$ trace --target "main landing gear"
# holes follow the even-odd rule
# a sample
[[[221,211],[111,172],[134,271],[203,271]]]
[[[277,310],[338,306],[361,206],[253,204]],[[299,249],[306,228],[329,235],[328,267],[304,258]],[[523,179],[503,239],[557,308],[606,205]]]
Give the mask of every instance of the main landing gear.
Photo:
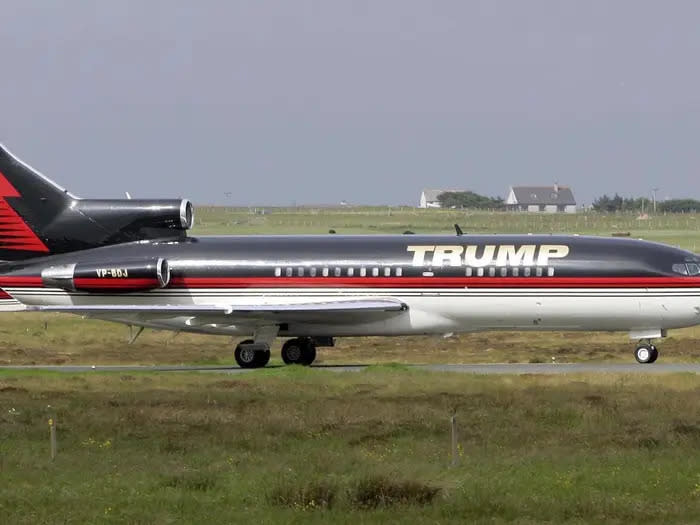
[[[644,364],[649,364],[653,363],[658,359],[659,353],[656,347],[649,341],[647,342],[640,342],[635,351],[635,358],[639,363]]]
[[[234,354],[237,364],[242,368],[260,368],[265,366],[269,362],[270,356],[270,346],[266,343],[256,343],[251,339],[243,341],[237,345]]]
[[[311,338],[294,338],[285,342],[282,348],[281,355],[285,364],[298,364],[306,366],[310,365],[316,359],[316,345]]]
[[[270,357],[270,346],[266,343],[255,343],[253,339],[249,339],[243,341],[236,346],[234,356],[237,363],[241,368],[251,369],[264,367],[268,364]],[[288,340],[284,344],[282,348],[281,356],[285,364],[297,364],[305,366],[309,365],[315,360],[317,343],[314,339],[307,337],[301,337]],[[331,346],[328,342],[321,340],[318,345],[322,345]]]

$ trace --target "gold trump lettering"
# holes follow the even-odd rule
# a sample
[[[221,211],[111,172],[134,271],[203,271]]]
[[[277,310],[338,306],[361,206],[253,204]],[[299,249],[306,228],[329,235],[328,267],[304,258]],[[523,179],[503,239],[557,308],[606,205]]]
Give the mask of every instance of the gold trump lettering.
[[[407,245],[407,251],[413,254],[412,265],[416,266],[449,267],[461,266],[482,267],[490,265],[503,266],[547,266],[552,259],[563,259],[569,255],[571,249],[566,245],[507,245]]]

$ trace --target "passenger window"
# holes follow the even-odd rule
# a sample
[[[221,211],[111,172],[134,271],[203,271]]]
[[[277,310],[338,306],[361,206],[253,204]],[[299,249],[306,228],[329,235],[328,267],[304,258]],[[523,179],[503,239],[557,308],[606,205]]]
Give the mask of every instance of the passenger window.
[[[526,267],[525,269],[524,267],[523,275],[526,277],[530,277],[531,273],[531,269],[530,267]]]
[[[482,277],[484,274],[484,269],[481,267],[480,266],[477,270],[477,276]]]
[[[536,275],[537,277],[541,277],[543,273],[542,267],[537,267],[536,270]]]
[[[313,267],[309,269],[309,274],[311,277],[315,277],[316,275],[316,269],[317,268]]]
[[[366,275],[366,269],[365,267],[361,267],[360,270],[360,275],[361,277],[365,277]]]
[[[293,269],[291,267],[287,267],[285,271],[285,275],[288,277],[292,277],[293,275]]]
[[[336,267],[334,270],[334,276],[336,277],[340,277],[342,273],[342,271],[340,267]]]
[[[399,267],[395,269],[395,274],[397,277],[401,277],[402,275],[402,269],[403,268]]]
[[[490,267],[489,270],[489,275],[490,277],[494,277],[496,272],[494,267]]]
[[[507,271],[508,271],[507,267],[503,267],[500,269],[500,273],[501,277],[506,277],[507,275]]]
[[[375,267],[376,268],[372,268],[372,275],[373,277],[377,277],[379,274],[379,269]]]
[[[303,277],[304,275],[304,269],[303,267],[299,267],[297,270],[297,273],[299,277]]]
[[[548,267],[547,271],[547,275],[550,277],[554,276],[554,267]]]
[[[514,277],[518,277],[519,275],[519,268],[515,267],[513,267],[512,270],[512,276]]]
[[[467,267],[465,271],[465,275],[468,277],[471,277],[472,275],[473,270],[472,267]]]
[[[352,277],[354,274],[354,268],[348,268],[347,271],[347,275],[348,277]]]
[[[278,268],[275,268],[274,273],[275,277],[280,277],[282,272],[280,267],[276,267]]]
[[[322,276],[324,277],[328,277],[329,275],[329,269],[328,267],[324,267],[322,270]]]
[[[391,274],[391,268],[387,267],[385,268],[384,269],[384,275],[385,277],[389,277]]]

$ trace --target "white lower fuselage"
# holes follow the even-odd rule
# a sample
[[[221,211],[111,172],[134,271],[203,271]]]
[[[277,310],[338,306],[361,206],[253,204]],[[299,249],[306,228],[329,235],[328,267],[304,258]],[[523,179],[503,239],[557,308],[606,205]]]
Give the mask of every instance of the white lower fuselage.
[[[377,336],[453,333],[492,330],[554,330],[629,331],[633,333],[651,333],[700,324],[700,288],[511,288],[443,288],[408,289],[404,288],[307,288],[254,288],[168,289],[132,294],[98,294],[69,292],[56,288],[7,288],[10,294],[26,305],[97,305],[101,304],[184,305],[243,305],[288,304],[376,298],[395,298],[406,304],[408,309],[389,318],[378,321],[353,321],[325,324],[310,322],[291,322],[279,335],[298,336]],[[99,318],[135,325],[173,330],[232,335],[250,335],[260,326],[260,322],[232,324],[216,319],[194,319],[189,316],[171,316],[140,314],[104,315]]]

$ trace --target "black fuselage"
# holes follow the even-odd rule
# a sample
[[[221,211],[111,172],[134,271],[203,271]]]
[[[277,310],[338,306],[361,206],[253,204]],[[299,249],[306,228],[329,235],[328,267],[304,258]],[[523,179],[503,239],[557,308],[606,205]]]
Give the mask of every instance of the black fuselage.
[[[673,266],[699,260],[692,253],[665,245],[638,240],[580,236],[544,235],[485,235],[439,236],[406,235],[384,236],[246,236],[192,237],[176,241],[145,241],[115,245],[0,265],[0,275],[36,277],[48,266],[70,263],[96,263],[106,266],[119,266],[120,261],[159,257],[167,259],[171,269],[173,286],[187,279],[245,278],[296,279],[312,280],[322,286],[324,279],[341,278],[349,285],[369,279],[462,278],[466,284],[469,279],[510,277],[611,278],[682,277]],[[567,246],[566,255],[550,251],[552,257],[541,259],[542,247]]]

